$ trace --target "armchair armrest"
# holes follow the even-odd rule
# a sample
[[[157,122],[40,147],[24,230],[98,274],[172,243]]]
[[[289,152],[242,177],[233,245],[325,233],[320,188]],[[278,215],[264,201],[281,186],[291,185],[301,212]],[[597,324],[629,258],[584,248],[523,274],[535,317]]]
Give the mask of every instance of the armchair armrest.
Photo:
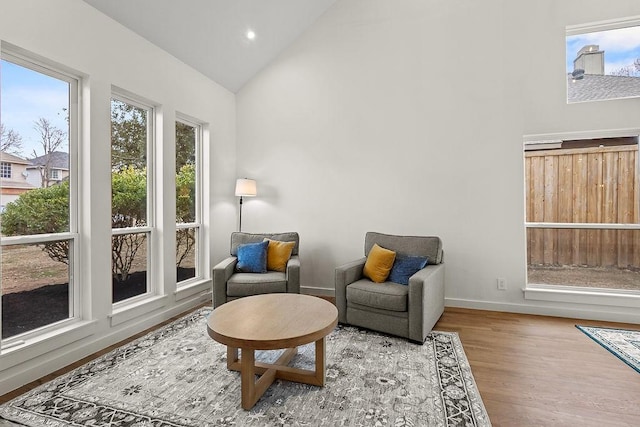
[[[340,266],[335,269],[335,292],[336,304],[339,314],[339,322],[346,323],[346,289],[347,285],[356,281],[362,278],[362,272],[366,259],[364,256],[363,258],[350,262]]]
[[[214,309],[228,301],[227,300],[226,284],[228,280],[234,272],[237,261],[237,257],[233,256],[225,259],[213,267],[213,304]]]
[[[444,263],[428,265],[423,269],[414,274],[409,280],[408,308],[409,314],[409,339],[418,342],[424,342],[426,336],[431,330],[444,311]]]
[[[295,255],[291,256],[287,263],[286,269],[287,287],[287,293],[300,293],[300,263],[299,256]]]

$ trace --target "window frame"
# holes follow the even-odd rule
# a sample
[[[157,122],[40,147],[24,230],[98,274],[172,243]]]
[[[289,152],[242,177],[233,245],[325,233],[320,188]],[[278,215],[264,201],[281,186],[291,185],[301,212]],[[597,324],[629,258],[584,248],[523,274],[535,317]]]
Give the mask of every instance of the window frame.
[[[176,281],[176,286],[178,290],[186,287],[194,283],[201,282],[204,278],[204,271],[203,267],[204,261],[204,229],[202,221],[203,216],[202,207],[203,206],[202,199],[202,155],[203,151],[202,147],[202,143],[204,135],[203,124],[198,121],[180,113],[176,113],[175,122],[195,128],[195,165],[196,169],[195,176],[195,221],[190,223],[176,223],[176,232],[180,229],[194,229],[196,234],[195,259],[195,273],[194,277],[181,281]]]
[[[86,311],[82,304],[82,298],[83,290],[79,279],[81,274],[80,267],[83,262],[83,255],[82,241],[80,237],[79,222],[80,209],[79,204],[79,180],[80,170],[79,158],[81,127],[80,116],[83,79],[81,75],[54,62],[28,53],[3,43],[0,49],[0,59],[7,61],[30,70],[67,83],[69,87],[68,98],[68,116],[69,184],[69,228],[68,232],[33,235],[0,237],[0,248],[17,245],[32,244],[63,240],[69,240],[68,270],[69,274],[69,317],[65,319],[4,339],[0,336],[0,356],[7,349],[53,335],[61,334],[86,319]],[[0,324],[2,318],[0,304]]]
[[[565,31],[565,49],[568,37],[592,33],[616,30],[632,27],[640,27],[640,16],[626,17],[628,18],[607,20],[588,23],[571,25],[566,26]],[[599,102],[635,98],[639,98],[640,96],[636,95],[632,95],[620,97],[603,98],[599,99],[569,101],[569,79],[565,78],[566,88],[566,103],[569,105],[583,103]],[[568,57],[568,52],[565,51],[565,63]]]
[[[155,246],[156,234],[155,177],[154,161],[156,138],[157,110],[157,106],[153,103],[122,89],[112,87],[110,102],[116,100],[147,111],[146,160],[146,179],[147,183],[146,194],[147,199],[146,208],[146,225],[135,227],[111,228],[110,243],[115,235],[144,233],[146,237],[146,292],[117,302],[112,302],[112,311],[117,312],[138,305],[157,296],[159,291],[155,278],[155,272],[156,264],[153,260],[153,251]],[[111,134],[109,138],[111,148]],[[108,263],[111,267],[112,261]]]

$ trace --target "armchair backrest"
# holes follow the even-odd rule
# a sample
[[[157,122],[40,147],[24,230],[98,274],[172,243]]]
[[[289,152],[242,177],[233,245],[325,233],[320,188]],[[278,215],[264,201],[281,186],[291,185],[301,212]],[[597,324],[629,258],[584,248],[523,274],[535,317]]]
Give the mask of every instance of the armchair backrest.
[[[273,233],[256,233],[232,232],[231,237],[230,253],[233,257],[237,255],[237,249],[239,245],[249,243],[255,243],[262,242],[266,238],[273,240],[284,241],[289,242],[293,241],[295,244],[291,255],[298,255],[299,245],[299,236],[297,232]]]
[[[440,264],[443,260],[443,252],[441,239],[436,236],[402,236],[385,234],[374,232],[367,232],[365,238],[365,256],[368,256],[370,250],[376,242],[380,246],[385,248],[405,255],[422,256],[428,257],[428,264]]]

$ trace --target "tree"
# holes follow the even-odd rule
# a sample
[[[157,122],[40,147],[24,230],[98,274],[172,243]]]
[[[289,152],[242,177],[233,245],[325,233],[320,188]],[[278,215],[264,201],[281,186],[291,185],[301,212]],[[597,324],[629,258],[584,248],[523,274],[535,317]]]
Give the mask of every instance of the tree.
[[[139,169],[145,169],[147,161],[146,151],[147,141],[147,111],[137,107],[118,100],[113,99],[111,102],[111,142],[112,168],[117,171],[133,166]]]
[[[147,195],[146,174],[146,169],[138,169],[131,166],[118,172],[112,173],[112,228],[137,227],[147,225],[146,218]]]
[[[53,158],[51,154],[53,153],[65,143],[67,142],[67,133],[53,125],[50,121],[42,117],[41,117],[34,123],[34,129],[39,133],[41,146],[44,153],[44,156],[39,156],[35,149],[33,152],[33,157],[41,157],[43,162],[39,169],[41,176],[42,187],[46,187],[50,185],[50,180]]]
[[[59,184],[32,190],[22,194],[16,201],[7,204],[2,216],[1,226],[2,234],[6,236],[69,232],[69,181],[64,181]],[[120,228],[146,225],[146,171],[129,168],[112,175],[112,228]],[[112,276],[121,282],[127,279],[138,251],[145,242],[145,233],[125,233],[112,236]],[[68,255],[69,251],[68,240],[55,242],[49,242],[41,244],[43,250],[54,260],[68,264]]]
[[[7,204],[1,218],[1,226],[2,234],[6,236],[43,234],[50,233],[59,233],[69,231],[69,181],[64,181],[58,185],[36,189],[24,193],[16,200]],[[39,245],[53,260],[68,264],[69,245],[67,240],[43,243]]]
[[[180,122],[176,122],[176,169],[178,172],[176,175],[176,223],[187,223],[196,221],[195,188],[196,128],[188,124]],[[178,269],[196,245],[196,236],[192,228],[179,228],[176,234],[176,262]]]
[[[112,229],[146,226],[147,222],[146,119],[146,111],[117,100],[112,100]],[[16,202],[7,204],[5,212],[2,216],[1,227],[3,235],[20,235],[68,232],[69,204],[69,185],[66,181],[61,184],[30,191],[20,196]],[[178,127],[176,164],[180,165],[176,178],[176,212],[177,222],[186,223],[195,221],[195,135],[192,127],[186,125]],[[119,281],[127,280],[138,252],[146,242],[146,233],[127,233],[120,234],[116,232],[112,237],[112,276]],[[36,122],[45,154],[54,152],[65,140],[66,134],[53,126],[46,119],[42,118]],[[195,246],[195,236],[190,229],[180,229],[177,233],[177,267]],[[43,249],[53,259],[68,264],[68,241],[52,244],[43,244]],[[48,177],[50,167],[45,165],[47,172],[43,175]]]
[[[191,164],[185,164],[180,168],[176,177],[176,222],[183,223],[194,222],[196,213],[195,210],[195,165]]]
[[[185,223],[194,222],[196,218],[195,205],[195,164],[185,164],[180,168],[176,178],[176,222],[181,223]],[[176,237],[176,266],[179,267],[193,249],[196,243],[195,235],[190,228],[182,228],[177,230]]]
[[[180,122],[176,122],[176,169],[179,170],[183,166],[187,164],[195,164],[195,152],[196,140],[195,129],[193,126]]]
[[[138,227],[146,225],[147,187],[146,169],[140,169],[130,166],[120,171],[112,173],[112,228]],[[120,281],[125,281],[128,277],[138,251],[146,242],[146,233],[127,233],[123,234],[113,234],[112,239],[112,276]]]
[[[15,154],[20,154],[22,147],[22,139],[21,135],[12,129],[6,129],[4,124],[0,123],[0,151]]]
[[[146,155],[147,139],[147,111],[138,107],[116,99],[111,99],[111,156],[112,178],[112,229],[145,226],[147,222],[146,214],[147,200]],[[146,242],[146,233],[129,233],[120,234],[116,233],[112,236],[112,274],[115,279],[121,281],[127,280],[137,253]]]
[[[612,72],[611,75],[617,76],[636,77],[640,77],[640,58],[636,58],[632,64],[622,67],[617,70]]]

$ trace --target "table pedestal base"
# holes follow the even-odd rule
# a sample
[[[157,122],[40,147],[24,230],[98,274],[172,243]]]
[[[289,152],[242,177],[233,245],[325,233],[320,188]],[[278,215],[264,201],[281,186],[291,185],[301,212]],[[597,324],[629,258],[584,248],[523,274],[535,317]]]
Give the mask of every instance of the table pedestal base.
[[[287,349],[273,364],[255,362],[255,350],[242,348],[241,357],[238,357],[238,348],[227,346],[227,365],[228,369],[241,372],[241,395],[242,409],[250,410],[273,382],[278,379],[319,386],[324,386],[326,365],[325,354],[326,345],[324,337],[315,342],[315,370],[308,370],[291,367],[287,365],[297,352],[297,347]],[[255,375],[261,375],[256,382]]]

